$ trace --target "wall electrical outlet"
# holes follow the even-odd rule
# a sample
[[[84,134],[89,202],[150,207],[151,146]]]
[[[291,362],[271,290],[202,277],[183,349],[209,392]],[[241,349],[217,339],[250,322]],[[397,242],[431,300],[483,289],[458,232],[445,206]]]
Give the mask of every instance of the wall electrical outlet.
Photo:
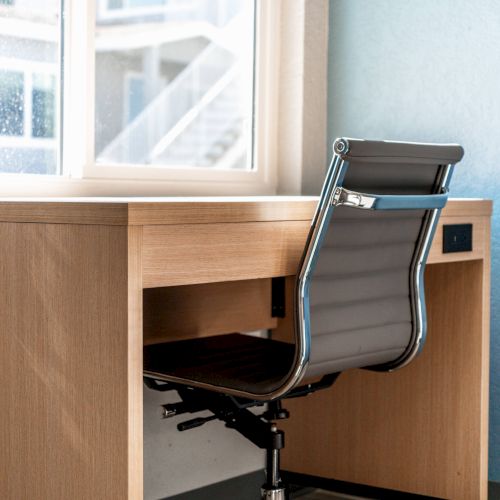
[[[443,225],[443,253],[464,252],[468,252],[472,251],[472,224],[454,224],[452,225]]]

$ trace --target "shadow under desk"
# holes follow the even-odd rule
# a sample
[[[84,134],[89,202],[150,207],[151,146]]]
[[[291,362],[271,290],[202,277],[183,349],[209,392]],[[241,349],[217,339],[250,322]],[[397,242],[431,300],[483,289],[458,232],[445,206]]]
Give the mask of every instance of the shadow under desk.
[[[278,338],[290,336],[292,304],[286,304],[287,315],[281,319],[271,315],[271,278],[284,276],[290,289],[318,199],[298,197],[237,198],[88,199],[0,201],[0,430],[0,478],[1,498],[96,499],[141,499],[143,495],[143,411],[142,344],[225,332],[273,329]],[[343,374],[332,388],[309,397],[287,402],[292,417],[282,425],[290,436],[283,454],[283,470],[457,500],[487,499],[490,235],[491,202],[484,200],[450,200],[442,215],[429,259],[425,282],[429,320],[428,339],[422,355],[407,368],[388,374],[357,370]],[[473,224],[473,251],[442,254],[443,224]]]

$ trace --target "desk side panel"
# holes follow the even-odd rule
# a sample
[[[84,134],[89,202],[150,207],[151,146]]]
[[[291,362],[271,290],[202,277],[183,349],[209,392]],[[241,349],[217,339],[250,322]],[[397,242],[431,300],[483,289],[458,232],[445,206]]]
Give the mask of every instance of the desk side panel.
[[[144,485],[143,480],[143,450],[144,446],[143,439],[143,299],[142,276],[142,226],[128,226],[128,309],[127,362],[128,377],[127,381],[128,393],[128,433],[127,437],[128,449],[128,500],[139,500],[143,498]]]
[[[128,368],[127,227],[0,223],[0,406],[2,410],[0,434],[0,489],[2,498],[14,500],[31,498],[50,499],[128,499],[128,455],[129,437],[127,372]]]
[[[427,340],[422,354],[407,367],[393,373],[377,373],[360,370],[346,371],[330,390],[321,391],[310,397],[287,402],[292,418],[283,425],[289,436],[283,458],[283,469],[328,478],[455,500],[486,499],[486,473],[487,451],[485,435],[488,407],[485,395],[488,363],[487,340],[489,333],[484,329],[483,312],[488,310],[483,289],[483,260],[427,266],[426,274],[426,293],[429,323]]]
[[[484,258],[482,268],[482,322],[481,345],[481,384],[480,388],[481,394],[480,437],[480,498],[485,500],[488,496],[488,458],[489,436],[489,413],[490,359],[490,336],[491,298],[491,218],[486,216],[484,225],[485,241],[485,247]]]

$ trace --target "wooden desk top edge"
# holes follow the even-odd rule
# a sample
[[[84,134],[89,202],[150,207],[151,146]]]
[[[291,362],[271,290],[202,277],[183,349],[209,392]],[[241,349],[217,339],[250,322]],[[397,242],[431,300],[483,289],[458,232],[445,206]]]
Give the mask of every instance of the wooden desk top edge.
[[[318,197],[294,196],[265,196],[259,197],[163,198],[78,198],[0,199],[0,222],[50,223],[69,224],[104,225],[160,225],[247,222],[256,222],[296,220],[311,220],[318,201]],[[441,215],[446,217],[461,216],[490,216],[492,212],[492,201],[484,199],[451,199]]]

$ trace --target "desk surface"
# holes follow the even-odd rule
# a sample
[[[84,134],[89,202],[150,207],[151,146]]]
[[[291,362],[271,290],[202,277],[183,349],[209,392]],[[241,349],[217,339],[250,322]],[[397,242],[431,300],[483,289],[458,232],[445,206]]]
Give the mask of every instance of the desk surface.
[[[42,198],[36,199],[0,198],[0,222],[29,222],[108,225],[159,225],[238,222],[259,222],[285,220],[311,220],[318,201],[317,197],[294,196],[270,196],[266,197],[216,197],[176,198],[172,197],[162,198]],[[464,213],[468,215],[491,215],[492,205],[491,200],[473,199],[450,199],[442,215],[456,215]]]

